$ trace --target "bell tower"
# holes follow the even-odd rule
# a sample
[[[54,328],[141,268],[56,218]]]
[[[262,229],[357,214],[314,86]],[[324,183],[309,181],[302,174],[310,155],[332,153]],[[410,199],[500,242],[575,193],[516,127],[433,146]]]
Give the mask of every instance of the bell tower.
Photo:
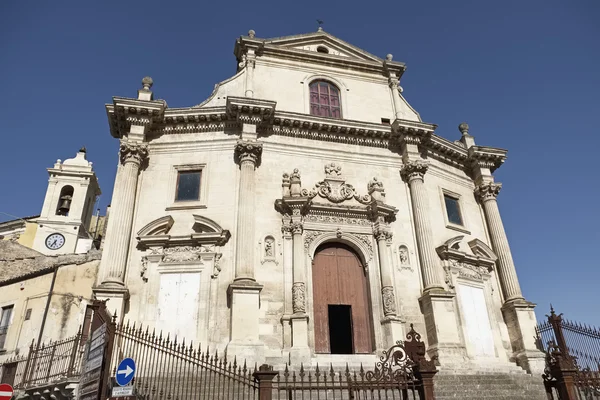
[[[93,238],[88,234],[89,226],[97,197],[101,192],[91,163],[86,158],[86,150],[84,146],[75,157],[62,162],[59,158],[52,168],[48,168],[49,178],[48,187],[40,216],[37,220],[38,226],[33,245],[34,249],[44,254],[51,255],[79,253],[85,253],[90,250]]]

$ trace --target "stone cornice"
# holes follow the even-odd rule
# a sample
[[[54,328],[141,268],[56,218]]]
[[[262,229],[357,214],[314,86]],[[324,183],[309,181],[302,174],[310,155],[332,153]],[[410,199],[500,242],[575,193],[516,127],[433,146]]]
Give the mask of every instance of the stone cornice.
[[[275,113],[276,102],[245,97],[239,97],[227,96],[226,113],[229,118],[242,123],[246,123],[258,125],[271,122]]]
[[[482,146],[471,146],[468,150],[468,157],[472,167],[480,167],[489,168],[493,172],[503,164],[506,159],[507,150],[497,148]]]
[[[150,139],[165,134],[185,134],[190,133],[228,131],[236,128],[240,122],[260,124],[259,135],[267,136],[272,134],[321,141],[388,149],[392,149],[404,143],[416,144],[429,151],[430,155],[446,164],[468,171],[475,167],[487,167],[493,171],[502,165],[506,157],[507,150],[492,147],[474,146],[468,149],[461,145],[439,136],[434,133],[437,126],[433,124],[404,120],[395,120],[392,126],[353,120],[327,118],[299,113],[274,110],[277,103],[249,98],[230,97],[226,107],[182,108],[162,109],[156,117],[152,114],[152,124],[149,131]],[[123,130],[116,129],[116,117],[113,105],[108,105],[107,110],[112,133],[116,138]],[[157,103],[131,99],[124,99],[140,105]],[[122,121],[122,125],[128,122]]]
[[[159,123],[163,121],[165,109],[167,108],[167,103],[163,100],[154,100],[146,101],[129,98],[113,97],[113,104],[106,104],[106,110],[112,137],[121,138],[127,133],[130,125],[143,125],[148,126],[154,123]]]

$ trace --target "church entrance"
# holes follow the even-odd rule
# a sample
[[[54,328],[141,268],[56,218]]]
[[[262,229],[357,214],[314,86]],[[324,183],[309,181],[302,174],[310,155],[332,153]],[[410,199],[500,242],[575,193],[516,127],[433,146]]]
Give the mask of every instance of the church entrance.
[[[315,351],[319,353],[342,354],[372,353],[374,347],[371,320],[370,306],[366,273],[358,256],[350,247],[337,243],[328,243],[319,247],[315,254],[312,271],[313,277],[313,302],[315,337]]]

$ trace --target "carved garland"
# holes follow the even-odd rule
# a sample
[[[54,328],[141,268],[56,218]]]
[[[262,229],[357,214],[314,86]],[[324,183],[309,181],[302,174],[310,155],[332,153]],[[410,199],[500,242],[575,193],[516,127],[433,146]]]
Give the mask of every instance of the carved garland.
[[[171,263],[182,263],[195,262],[199,261],[202,265],[202,254],[209,256],[214,253],[214,258],[213,271],[211,275],[213,279],[217,277],[221,271],[220,261],[222,257],[221,253],[216,252],[216,245],[202,245],[200,246],[179,246],[162,248],[164,247],[151,247],[149,250],[149,254],[143,257],[142,258],[141,263],[140,276],[144,282],[148,281],[146,274],[148,267],[149,257],[155,257],[156,261],[168,264]]]
[[[292,291],[293,313],[306,313],[306,288],[304,282],[295,282],[292,287]]]
[[[396,302],[393,287],[389,286],[382,287],[382,294],[384,313],[385,316],[392,316],[396,315],[397,311],[396,306]]]

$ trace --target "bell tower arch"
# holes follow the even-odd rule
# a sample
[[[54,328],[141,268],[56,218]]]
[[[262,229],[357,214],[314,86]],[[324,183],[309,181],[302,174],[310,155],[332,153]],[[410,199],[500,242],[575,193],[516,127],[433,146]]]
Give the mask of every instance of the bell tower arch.
[[[48,186],[41,213],[37,221],[38,225],[33,245],[34,249],[44,254],[51,255],[88,252],[92,245],[92,239],[88,233],[89,226],[96,201],[101,192],[91,162],[87,161],[85,148],[81,148],[75,157],[64,161],[58,160],[53,167],[48,168],[49,177]]]

